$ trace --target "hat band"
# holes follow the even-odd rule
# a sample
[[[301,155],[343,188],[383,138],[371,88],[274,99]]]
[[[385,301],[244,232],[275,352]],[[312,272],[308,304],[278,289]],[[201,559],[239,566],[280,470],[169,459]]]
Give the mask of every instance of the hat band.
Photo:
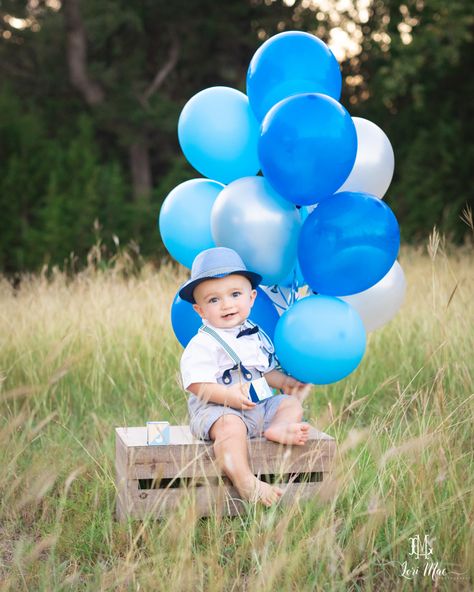
[[[250,273],[245,269],[240,269],[233,266],[225,266],[227,267],[212,268],[214,269],[204,271],[191,278],[191,281],[193,281],[210,277],[217,276],[221,274],[242,273]]]

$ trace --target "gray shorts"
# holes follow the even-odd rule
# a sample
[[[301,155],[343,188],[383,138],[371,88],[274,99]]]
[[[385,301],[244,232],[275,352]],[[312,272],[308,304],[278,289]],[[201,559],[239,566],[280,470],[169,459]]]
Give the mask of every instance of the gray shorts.
[[[278,408],[282,401],[291,397],[285,394],[279,394],[271,397],[258,404],[253,408],[249,410],[240,410],[214,403],[208,403],[203,405],[194,412],[190,407],[190,431],[195,438],[206,440],[210,440],[209,431],[215,421],[224,415],[229,414],[236,415],[242,419],[247,428],[247,437],[249,438],[261,436],[269,426]]]

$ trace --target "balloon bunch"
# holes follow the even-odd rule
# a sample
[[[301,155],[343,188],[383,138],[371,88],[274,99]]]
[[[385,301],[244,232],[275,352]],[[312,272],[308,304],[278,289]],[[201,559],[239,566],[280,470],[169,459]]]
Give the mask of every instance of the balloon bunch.
[[[366,333],[386,323],[394,316],[403,301],[405,286],[403,271],[396,260],[399,248],[399,227],[394,214],[382,200],[394,171],[394,154],[386,134],[371,121],[353,117],[339,102],[342,80],[338,63],[329,48],[314,35],[293,31],[276,35],[265,42],[252,57],[247,74],[247,95],[228,87],[210,87],[196,94],[185,104],[178,122],[179,143],[187,160],[205,177],[186,181],[171,191],[160,210],[159,227],[163,241],[170,254],[187,268],[200,251],[217,245],[236,249],[248,268],[262,275],[263,284],[250,317],[274,339],[276,352],[284,369],[300,380],[322,385],[342,379],[357,367],[365,351]],[[200,319],[189,304],[176,297],[172,306],[172,325],[178,339],[184,347],[200,327]],[[298,298],[306,284],[309,297]]]

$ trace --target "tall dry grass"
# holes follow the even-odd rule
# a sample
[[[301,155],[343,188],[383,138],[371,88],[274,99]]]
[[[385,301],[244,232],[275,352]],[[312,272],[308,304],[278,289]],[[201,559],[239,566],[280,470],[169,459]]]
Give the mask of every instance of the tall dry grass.
[[[405,306],[388,326],[370,335],[367,352],[359,368],[346,381],[327,387],[315,387],[306,402],[305,418],[337,439],[338,449],[333,478],[319,498],[286,510],[254,508],[244,517],[198,519],[189,503],[165,521],[118,525],[114,520],[114,426],[143,425],[148,419],[166,419],[173,423],[186,422],[186,398],[177,381],[180,348],[170,328],[169,305],[184,274],[165,264],[158,273],[145,264],[135,275],[122,257],[101,271],[96,261],[72,278],[61,272],[24,277],[16,291],[5,279],[0,282],[0,461],[0,590],[168,590],[300,590],[457,590],[473,590],[474,508],[473,446],[474,400],[474,260],[472,248],[449,248],[434,232],[427,249],[404,248],[399,259],[407,275],[408,291]],[[435,580],[422,571],[427,560],[410,555],[410,536],[430,537],[433,552],[429,559],[446,572]]]

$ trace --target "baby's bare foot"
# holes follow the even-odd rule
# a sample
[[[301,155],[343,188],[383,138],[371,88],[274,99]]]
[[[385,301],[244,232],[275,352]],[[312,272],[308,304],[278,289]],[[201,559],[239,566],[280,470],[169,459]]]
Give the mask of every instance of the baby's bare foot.
[[[276,503],[284,492],[283,490],[278,487],[263,482],[253,476],[245,483],[240,484],[240,486],[236,486],[241,496],[248,501],[261,503],[268,507]]]
[[[294,445],[304,445],[308,439],[309,435],[309,424],[305,423],[298,423],[279,423],[272,425],[265,431],[264,436],[268,439],[278,443]]]

